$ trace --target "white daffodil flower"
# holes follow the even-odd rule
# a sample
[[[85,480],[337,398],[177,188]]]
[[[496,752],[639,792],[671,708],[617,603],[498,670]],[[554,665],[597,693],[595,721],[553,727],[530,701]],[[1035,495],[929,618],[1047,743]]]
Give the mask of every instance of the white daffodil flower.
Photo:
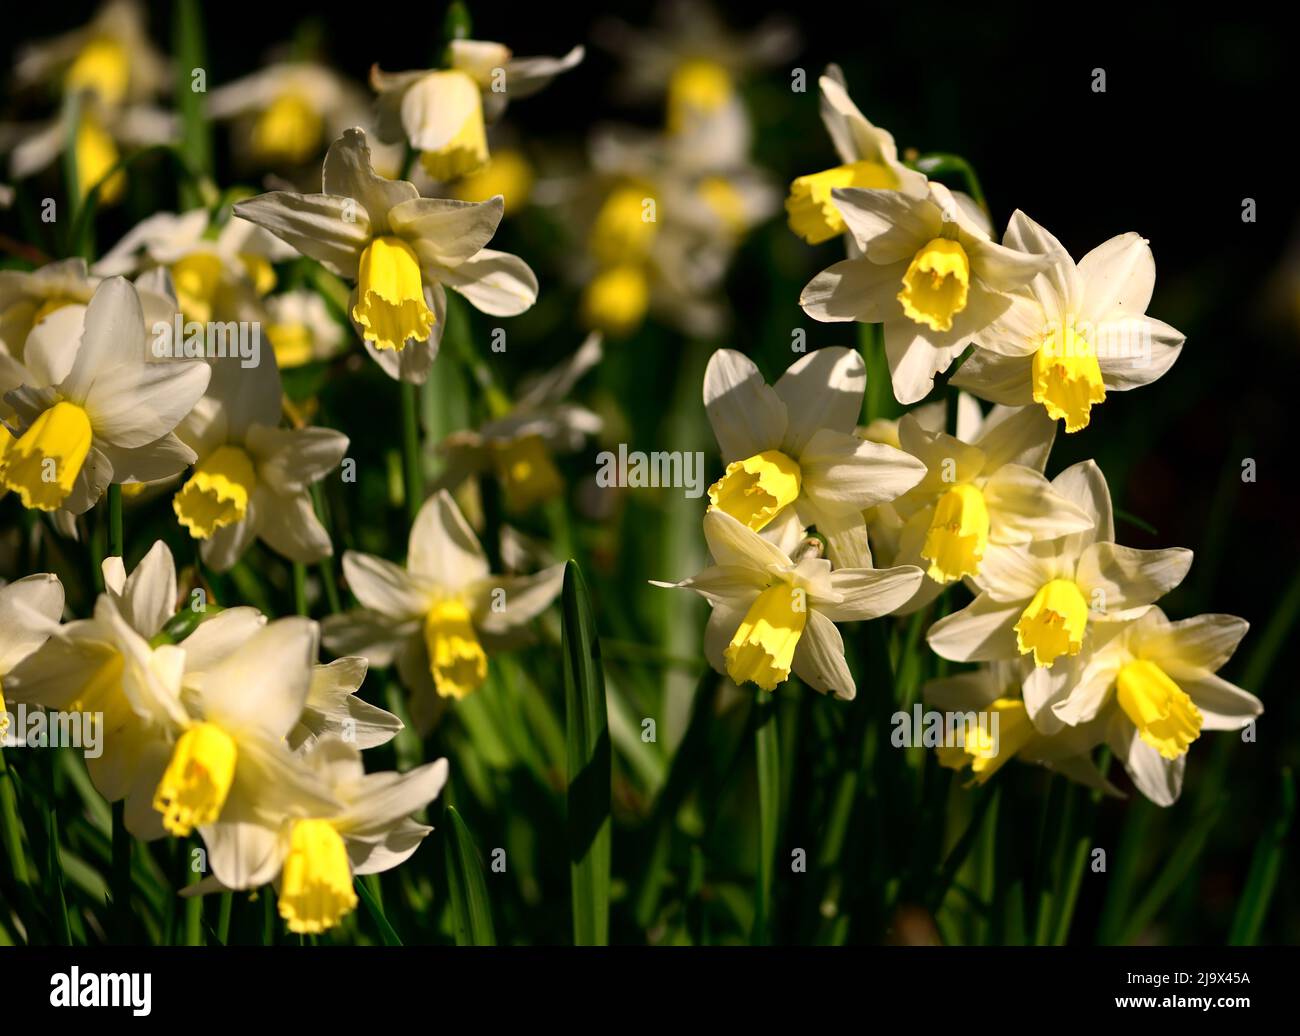
[[[183,666],[167,673],[159,685],[183,706],[183,718],[172,743],[153,741],[141,760],[141,773],[127,802],[128,827],[140,813],[134,800],[146,797],[154,813],[131,830],[139,837],[187,836],[197,827],[206,838],[206,828],[219,821],[237,825],[277,822],[284,816],[310,817],[335,813],[338,803],[285,742],[299,722],[310,692],[319,634],[317,623],[297,616],[271,622],[251,633],[230,622],[217,636],[207,630],[215,620],[203,623],[176,648]],[[195,637],[206,633],[199,643],[191,644]]]
[[[141,760],[152,744],[171,740],[187,719],[171,680],[185,663],[197,669],[215,660],[201,650],[205,643],[218,644],[222,655],[236,639],[245,639],[266,621],[252,608],[226,609],[207,619],[185,640],[186,653],[168,643],[152,646],[176,611],[177,581],[173,556],[162,541],[157,541],[128,577],[120,557],[107,557],[101,566],[106,589],[96,602],[93,618],[72,621],[57,628],[43,646],[14,669],[9,682],[16,700],[50,709],[102,715],[102,755],[85,760],[95,788],[110,802],[128,797],[139,780]],[[136,794],[132,817],[152,826],[147,798],[151,787]]]
[[[533,576],[492,575],[478,540],[445,489],[426,500],[411,527],[406,568],[375,556],[349,551],[343,556],[343,575],[362,608],[325,619],[325,644],[337,654],[364,655],[374,665],[397,664],[399,675],[412,695],[411,710],[417,731],[427,731],[440,705],[438,699],[461,699],[476,690],[488,677],[487,651],[509,643],[556,598],[562,586],[563,565],[555,565]]]
[[[722,510],[755,532],[772,528],[780,538],[786,526],[814,526],[826,538],[831,559],[841,567],[870,568],[871,560],[863,511],[896,498],[918,484],[925,474],[925,463],[894,448],[858,438],[854,433],[867,380],[863,358],[854,350],[836,347],[814,351],[796,360],[773,386],[768,385],[752,361],[734,350],[715,351],[705,372],[703,399],[727,470],[709,490],[710,510]]]
[[[39,375],[40,386],[26,385],[5,394],[5,401],[16,413],[19,435],[6,451],[0,473],[0,485],[18,493],[26,507],[83,513],[95,504],[109,483],[145,482],[173,475],[195,460],[195,455],[172,431],[198,400],[208,384],[209,368],[201,362],[152,359],[140,296],[130,282],[112,277],[99,285],[84,312],[73,306],[54,312],[29,336],[24,355],[28,368]]]
[[[950,382],[991,401],[1011,405],[1041,404],[1052,419],[1063,419],[1067,433],[1087,427],[1092,407],[1105,401],[1107,391],[1125,391],[1150,383],[1162,376],[1178,358],[1185,336],[1168,325],[1145,315],[1155,283],[1155,265],[1148,242],[1133,232],[1114,237],[1091,251],[1076,265],[1059,241],[1019,210],[1011,217],[1003,244],[1020,252],[1047,258],[1052,264],[1012,298],[1012,304],[976,339],[979,346]]]
[[[831,195],[861,255],[841,261],[816,276],[802,291],[799,305],[816,320],[883,323],[885,347],[896,399],[906,405],[919,401],[932,389],[935,373],[945,371],[970,340],[984,330],[1011,305],[1010,293],[1025,286],[1050,261],[990,241],[983,216],[969,199],[933,182],[925,189],[832,188]]]
[[[332,359],[346,348],[341,326],[334,318],[319,293],[309,290],[295,290],[269,297],[265,301],[268,317],[265,333],[273,348],[277,365],[283,370],[312,362]]]
[[[926,604],[951,582],[978,576],[986,549],[1052,539],[1091,528],[1092,519],[1088,511],[1054,492],[1042,473],[1055,436],[1055,425],[1037,408],[996,408],[985,418],[974,403],[974,421],[969,421],[965,437],[927,428],[911,413],[897,423],[900,448],[926,465],[925,478],[890,505],[900,524],[893,563],[925,566],[927,578],[909,610]]]
[[[990,546],[973,581],[981,592],[970,605],[936,622],[927,635],[931,647],[943,658],[961,662],[1007,660],[1032,653],[1036,669],[1025,681],[1025,699],[1035,693],[1036,682],[1051,682],[1069,671],[1068,664],[1053,670],[1054,662],[1080,654],[1093,623],[1139,617],[1158,599],[1181,582],[1192,562],[1192,551],[1182,548],[1144,550],[1116,545],[1110,494],[1103,474],[1092,460],[1069,467],[1050,483],[1054,493],[1084,510],[1092,518],[1092,528],[1060,538],[1007,547]]]
[[[506,45],[488,41],[461,39],[448,43],[448,68],[385,74],[376,64],[370,72],[371,87],[378,93],[376,136],[386,143],[408,142],[420,155],[421,164],[433,181],[447,181],[479,171],[489,159],[485,124],[501,117],[509,100],[520,100],[543,89],[554,77],[580,64],[585,50],[577,45],[562,57],[515,58]]]
[[[832,569],[830,561],[800,547],[801,531],[793,527],[778,544],[764,538],[723,510],[711,510],[704,516],[704,533],[715,564],[695,576],[676,583],[653,582],[657,587],[689,589],[707,599],[712,609],[704,640],[705,655],[714,669],[739,684],[750,682],[769,692],[788,679],[792,672],[812,688],[851,700],[857,689],[845,658],[843,642],[835,623],[872,619],[889,613],[913,595],[922,577],[921,569],[905,566],[880,571],[866,567]],[[788,551],[798,547],[798,561]]]
[[[445,286],[458,291],[481,311],[498,316],[515,315],[531,307],[537,296],[537,278],[519,257],[485,248],[501,220],[502,199],[479,204],[421,197],[410,182],[386,180],[374,173],[364,132],[351,128],[331,146],[324,161],[323,193],[311,195],[277,191],[237,203],[235,213],[267,229],[305,255],[315,258],[335,273],[358,283],[348,310],[369,353],[391,377],[423,384],[435,357],[445,322]]]
[[[276,286],[276,276],[272,264],[294,257],[295,251],[251,222],[231,216],[217,231],[206,208],[178,214],[161,211],[137,224],[92,267],[95,274],[106,276],[165,268],[174,284],[179,309],[187,321],[207,324],[213,321],[263,323],[266,315],[259,300]]]
[[[1035,695],[1026,687],[1026,703],[1035,713],[1036,724],[1053,729],[1090,727],[1097,731],[1094,741],[1105,739],[1141,792],[1157,805],[1170,806],[1180,794],[1188,747],[1206,730],[1238,730],[1250,724],[1264,709],[1257,697],[1214,674],[1232,657],[1249,626],[1242,618],[1212,613],[1171,623],[1160,608],[1153,607],[1135,620],[1105,624],[1098,632],[1092,652],[1074,668],[1073,679],[1060,686],[1041,685]]]
[[[235,121],[235,152],[250,164],[265,166],[296,166],[315,158],[325,145],[364,116],[367,103],[364,91],[326,65],[309,60],[275,61],[249,75],[214,89],[207,99],[208,115],[217,120]]]
[[[204,562],[218,572],[229,571],[257,537],[288,559],[309,565],[333,554],[330,538],[315,512],[309,488],[341,463],[350,441],[343,434],[328,428],[280,428],[282,391],[280,377],[272,356],[266,355],[257,367],[244,368],[238,357],[214,360],[210,390],[178,427],[177,434],[194,451],[194,471],[173,497],[173,511],[192,537],[203,541],[201,551]]]
[[[309,815],[295,814],[234,821],[221,820],[202,829],[214,876],[188,893],[250,888],[273,882],[277,888],[279,913],[293,933],[318,934],[334,927],[358,905],[352,878],[386,871],[408,859],[433,829],[411,818],[436,798],[447,780],[448,760],[440,759],[403,774],[388,772],[366,774],[357,748],[332,735],[319,741],[302,761],[339,805],[332,812]]]
[[[973,784],[984,784],[1012,758],[1044,766],[1086,786],[1115,796],[1120,794],[1098,769],[1088,753],[1097,744],[1088,728],[1067,728],[1049,735],[1036,728],[1020,695],[1021,683],[1033,666],[1024,658],[1013,662],[993,662],[972,671],[926,681],[921,698],[930,709],[944,712],[944,732],[951,730],[955,736],[935,750],[939,764],[959,772],[969,767]]]
[[[318,740],[332,734],[362,750],[388,743],[405,727],[398,717],[356,696],[369,667],[366,658],[352,656],[314,667],[308,697],[301,717],[286,739],[289,746],[296,751],[311,751]]]
[[[5,694],[5,679],[12,670],[41,647],[58,628],[64,605],[64,589],[57,576],[47,573],[29,575],[0,587],[0,740],[7,736],[8,721]]]
[[[479,472],[494,471],[502,486],[508,510],[519,513],[561,493],[564,482],[552,459],[554,452],[575,452],[589,437],[599,434],[603,425],[599,415],[566,399],[578,380],[602,359],[601,337],[594,332],[561,364],[523,386],[513,405],[476,429],[454,433],[441,443],[438,450],[447,458],[447,469],[439,479],[439,485],[453,491],[468,477]]]
[[[905,189],[916,195],[925,190],[926,176],[899,161],[895,141],[888,131],[872,124],[850,99],[843,71],[832,63],[819,79],[821,118],[843,165],[796,178],[792,183],[785,205],[791,230],[810,244],[818,244],[843,234],[847,228],[831,193],[834,188],[850,187],[880,189]]]
[[[171,78],[166,59],[152,45],[148,37],[145,10],[136,0],[112,0],[102,6],[91,21],[79,28],[59,36],[25,46],[18,55],[13,71],[16,85],[22,88],[57,85],[65,92],[90,92],[107,105],[117,106],[129,101],[137,102],[156,95],[169,87]]]

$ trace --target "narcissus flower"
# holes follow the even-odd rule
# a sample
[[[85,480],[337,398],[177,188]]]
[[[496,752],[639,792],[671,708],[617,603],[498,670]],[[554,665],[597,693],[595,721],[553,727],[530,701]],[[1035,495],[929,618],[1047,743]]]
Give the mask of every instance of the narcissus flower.
[[[218,227],[204,208],[177,214],[162,211],[146,218],[130,230],[94,265],[93,272],[103,276],[165,269],[174,287],[177,305],[185,320],[205,324],[211,321],[241,321],[260,325],[267,320],[261,299],[277,285],[273,264],[293,257],[294,251],[270,234],[246,220],[231,217]]]
[[[345,348],[342,328],[329,311],[322,297],[316,291],[294,290],[265,299],[269,322],[265,330],[274,351],[276,364],[282,369],[297,367],[311,362],[331,359]]]
[[[479,171],[489,159],[485,124],[500,118],[509,100],[519,100],[541,90],[557,75],[578,65],[585,54],[580,45],[562,57],[515,58],[506,45],[488,41],[462,39],[449,42],[447,69],[385,73],[376,64],[371,71],[371,86],[379,94],[377,136],[388,144],[406,140],[420,155],[421,164],[432,180],[447,181]]]
[[[207,99],[209,116],[235,121],[235,150],[251,163],[264,166],[296,166],[316,157],[328,141],[332,140],[365,113],[366,101],[363,91],[326,65],[310,61],[276,61],[243,78],[214,89]]]
[[[56,576],[48,572],[25,577],[0,587],[0,738],[5,738],[7,725],[4,681],[11,670],[43,645],[51,634],[57,630],[64,605],[64,588]]]
[[[726,467],[723,477],[709,489],[710,510],[724,511],[755,532],[771,529],[781,537],[786,526],[814,526],[827,540],[831,559],[841,566],[864,568],[872,564],[863,512],[877,504],[894,499],[917,484],[925,474],[925,464],[899,450],[858,438],[854,433],[866,384],[865,366],[858,352],[837,346],[812,352],[797,360],[772,387],[768,385],[752,361],[734,350],[718,350],[710,360],[704,379],[704,403]]]
[[[948,583],[977,576],[988,548],[1051,539],[1088,529],[1092,520],[1087,511],[1054,492],[1042,472],[1054,438],[1055,427],[1038,408],[996,408],[985,418],[976,405],[974,418],[958,437],[926,428],[915,414],[907,414],[897,423],[900,447],[926,465],[925,477],[890,506],[899,524],[894,562],[925,566],[928,578],[911,609],[927,603]]]
[[[1158,599],[1181,582],[1191,564],[1192,552],[1182,548],[1143,550],[1115,545],[1111,502],[1104,476],[1094,462],[1086,461],[1066,469],[1051,482],[1053,492],[1092,518],[1091,528],[1056,539],[1006,547],[990,547],[973,581],[981,592],[970,605],[936,622],[927,635],[931,647],[942,657],[955,661],[995,661],[1031,655],[1038,670],[1026,679],[1026,697],[1031,693],[1033,681],[1053,678],[1048,672],[1059,659],[1079,655],[1092,622],[1139,617]]]
[[[1087,427],[1093,406],[1104,402],[1107,391],[1127,391],[1162,377],[1178,357],[1185,337],[1169,325],[1145,315],[1155,283],[1155,266],[1148,242],[1135,233],[1122,234],[1093,249],[1076,265],[1059,241],[1019,210],[1010,219],[1003,244],[1022,253],[1048,258],[1052,264],[1013,297],[1012,303],[979,338],[978,348],[952,379],[952,383],[991,401],[1011,405],[1041,404],[1051,419],[1064,421],[1067,433]]]
[[[362,608],[325,620],[325,643],[336,653],[364,655],[375,665],[395,664],[412,697],[412,717],[418,730],[427,730],[440,705],[438,699],[462,699],[477,689],[488,677],[488,651],[509,643],[554,600],[562,587],[563,565],[557,565],[531,576],[491,575],[479,542],[445,489],[426,500],[410,531],[406,568],[374,556],[348,550],[343,557],[344,576]]]
[[[1114,795],[1120,794],[1098,769],[1088,753],[1096,744],[1087,728],[1065,728],[1049,735],[1036,727],[1021,696],[1021,685],[1032,665],[1023,659],[1012,662],[993,662],[972,671],[930,680],[922,687],[922,697],[928,709],[943,712],[945,742],[935,750],[940,765],[959,771],[969,769],[972,784],[984,784],[1011,759],[1042,765],[1088,787]]]
[[[309,489],[340,463],[348,447],[348,437],[328,428],[280,428],[281,381],[272,358],[264,355],[259,366],[246,369],[238,358],[215,359],[210,390],[178,428],[178,434],[195,452],[194,472],[173,497],[173,512],[192,537],[203,541],[201,551],[204,562],[219,572],[230,569],[257,537],[287,558],[309,565],[333,554],[330,538],[315,513]]]
[[[1097,739],[1104,737],[1142,793],[1158,805],[1171,805],[1179,797],[1188,749],[1206,730],[1238,730],[1250,724],[1264,709],[1258,698],[1215,674],[1230,659],[1249,626],[1244,620],[1230,615],[1206,614],[1172,623],[1157,606],[1132,621],[1108,623],[1097,633],[1097,645],[1069,682],[1055,687],[1043,687],[1037,696],[1026,700],[1035,710],[1040,725],[1097,728]]]
[[[411,818],[438,796],[447,779],[448,761],[442,758],[403,774],[388,772],[365,774],[357,747],[330,734],[301,756],[303,765],[338,804],[332,811],[306,815],[300,810],[278,816],[266,813],[240,821],[218,821],[202,830],[214,876],[188,893],[250,888],[274,881],[277,890],[279,913],[293,933],[318,934],[336,926],[357,904],[353,876],[384,872],[408,859],[432,829]]]
[[[794,528],[778,544],[764,538],[723,510],[710,510],[704,517],[704,533],[715,564],[697,575],[674,584],[655,582],[658,587],[690,589],[710,602],[712,612],[705,635],[704,652],[713,669],[739,683],[750,682],[769,692],[794,674],[814,689],[851,700],[856,694],[856,684],[845,660],[843,642],[835,623],[871,619],[891,612],[914,593],[922,577],[921,569],[905,566],[882,570],[860,567],[832,569],[830,562],[800,544],[801,531]],[[788,552],[796,548],[797,559]]]
[[[136,0],[110,0],[84,26],[60,36],[27,45],[19,54],[13,70],[16,84],[24,88],[40,85],[60,85],[65,92],[87,92],[103,103],[112,106],[144,100],[161,92],[171,84],[166,59],[153,46],[148,38],[145,10]]]
[[[537,281],[532,271],[519,257],[485,248],[500,222],[503,210],[501,198],[478,204],[421,197],[410,182],[387,180],[375,174],[363,131],[351,128],[331,146],[324,161],[323,193],[309,196],[280,190],[237,203],[236,214],[266,228],[305,255],[317,259],[332,271],[357,283],[348,311],[369,353],[391,377],[422,384],[435,357],[445,321],[445,286],[457,290],[481,311],[498,316],[515,315],[531,307],[537,296]]]
[[[494,471],[503,487],[507,509],[518,514],[562,492],[564,483],[552,457],[556,452],[576,452],[590,436],[599,434],[603,423],[597,414],[567,399],[577,381],[601,360],[602,350],[600,335],[592,333],[563,363],[523,386],[513,405],[476,429],[454,433],[440,444],[439,451],[446,457],[447,467],[439,479],[439,485],[454,491],[470,474]]]
[[[146,337],[141,300],[135,288],[122,278],[110,278],[97,289],[83,314],[70,314],[82,325],[78,338],[48,333],[29,343],[24,355],[29,368],[43,373],[44,386],[25,385],[6,394],[5,400],[17,415],[19,435],[6,452],[0,474],[0,485],[19,494],[25,506],[50,511],[63,507],[77,515],[91,508],[110,482],[149,481],[175,474],[196,458],[172,431],[192,408],[207,386],[210,371],[203,363],[172,360],[154,361]],[[72,330],[57,311],[49,320],[48,331]]]
[[[785,203],[791,229],[810,244],[818,244],[846,232],[845,223],[830,192],[835,188],[848,187],[882,189],[909,189],[916,193],[925,190],[926,176],[900,163],[894,138],[888,131],[873,125],[849,98],[842,70],[831,64],[819,79],[821,118],[843,165],[795,178]]]
[[[233,823],[254,823],[260,817],[328,815],[339,807],[329,792],[286,746],[285,739],[300,720],[309,694],[319,632],[311,620],[293,617],[270,622],[248,636],[226,642],[226,656],[208,666],[198,644],[192,650],[187,644],[210,624],[202,624],[177,650],[185,668],[169,673],[163,683],[183,704],[184,719],[170,747],[158,752],[157,745],[142,766],[142,783],[150,788],[156,828],[136,834],[145,838],[169,833],[180,838],[222,820]],[[202,671],[193,671],[196,657],[205,660]]]
[[[927,188],[889,190],[834,187],[831,196],[862,255],[841,261],[819,274],[804,289],[799,302],[809,316],[822,321],[883,322],[885,347],[896,399],[905,405],[917,402],[932,389],[935,374],[946,369],[972,338],[982,333],[1012,304],[1008,293],[1025,286],[1049,261],[990,241],[984,217],[969,199],[933,182]]]

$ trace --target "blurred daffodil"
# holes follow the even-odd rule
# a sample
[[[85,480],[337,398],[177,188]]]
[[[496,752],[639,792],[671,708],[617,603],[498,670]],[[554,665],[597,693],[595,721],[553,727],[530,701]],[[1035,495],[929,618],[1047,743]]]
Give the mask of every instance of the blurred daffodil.
[[[581,45],[562,57],[516,58],[505,44],[459,38],[448,45],[448,68],[385,74],[376,64],[371,71],[371,85],[378,94],[377,138],[387,143],[405,141],[420,154],[421,165],[434,181],[448,181],[480,171],[489,160],[486,124],[499,118],[510,100],[522,99],[544,88],[555,76],[578,65],[585,54]]]

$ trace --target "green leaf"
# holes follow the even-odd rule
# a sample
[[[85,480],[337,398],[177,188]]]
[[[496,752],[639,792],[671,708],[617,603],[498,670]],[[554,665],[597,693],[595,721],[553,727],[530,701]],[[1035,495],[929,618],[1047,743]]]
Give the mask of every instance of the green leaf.
[[[173,43],[177,70],[176,103],[181,122],[181,150],[191,168],[204,175],[210,174],[212,166],[212,146],[211,131],[204,107],[206,93],[194,91],[192,77],[195,70],[207,68],[200,3],[196,0],[177,0],[175,8],[175,27]],[[182,206],[187,209],[206,203],[201,194],[190,181],[182,184]]]
[[[1147,893],[1128,914],[1118,943],[1125,944],[1132,942],[1154,919],[1166,900],[1176,891],[1203,851],[1208,835],[1220,817],[1227,803],[1227,796],[1220,796],[1210,809],[1194,819],[1178,844],[1168,855],[1165,865],[1153,881],[1149,883]]]
[[[611,840],[610,821],[611,777],[611,750],[604,682],[598,637],[584,580],[576,563],[570,559],[565,570],[562,596],[563,633],[562,646],[567,728],[566,744],[568,801],[567,831],[572,889],[574,939],[576,945],[603,945],[608,944]]]
[[[401,946],[402,942],[386,916],[380,903],[368,886],[367,879],[373,876],[366,876],[355,880],[354,884],[359,896],[379,930],[382,941],[387,946]],[[263,894],[270,902],[270,889],[263,890]],[[264,937],[265,944],[271,944],[271,940]]]
[[[449,805],[446,809],[444,844],[449,893],[455,927],[457,945],[495,946],[494,928],[481,857],[468,829],[458,812]]]
[[[771,897],[774,860],[780,816],[780,753],[774,701],[770,693],[760,690],[756,692],[755,740],[759,811],[759,856],[756,874],[755,914],[751,940],[754,945],[765,945],[770,939]]]
[[[1248,875],[1246,886],[1240,898],[1228,940],[1230,945],[1256,945],[1281,869],[1286,837],[1290,829],[1295,809],[1295,791],[1292,773],[1288,767],[1281,773],[1279,801],[1273,820],[1256,848]]]

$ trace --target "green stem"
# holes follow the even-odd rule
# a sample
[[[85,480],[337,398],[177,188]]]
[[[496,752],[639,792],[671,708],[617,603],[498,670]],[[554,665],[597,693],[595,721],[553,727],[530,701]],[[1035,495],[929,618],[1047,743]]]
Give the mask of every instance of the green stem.
[[[108,549],[111,556],[124,557],[123,537],[122,501],[120,484],[113,483],[109,485],[107,495],[109,518],[109,534]]]
[[[755,699],[755,737],[759,814],[759,856],[756,875],[755,913],[751,944],[764,945],[770,941],[771,899],[780,799],[780,757],[775,705],[771,693],[758,690]]]
[[[229,938],[233,908],[233,893],[227,892],[221,894],[217,930],[217,940],[222,946],[229,945]]]
[[[9,772],[2,749],[0,749],[0,824],[3,824],[3,835],[7,853],[15,881],[22,889],[30,888],[30,877],[28,873],[21,835],[21,827],[17,811],[17,799],[12,777]]]
[[[424,500],[425,490],[423,474],[418,407],[418,385],[404,381],[400,383],[401,391],[404,488],[408,519],[414,521]]]
[[[876,419],[897,417],[901,410],[893,394],[892,381],[883,342],[883,329],[881,324],[862,323],[858,325],[859,346],[867,371],[866,390],[863,402],[863,424]]]

